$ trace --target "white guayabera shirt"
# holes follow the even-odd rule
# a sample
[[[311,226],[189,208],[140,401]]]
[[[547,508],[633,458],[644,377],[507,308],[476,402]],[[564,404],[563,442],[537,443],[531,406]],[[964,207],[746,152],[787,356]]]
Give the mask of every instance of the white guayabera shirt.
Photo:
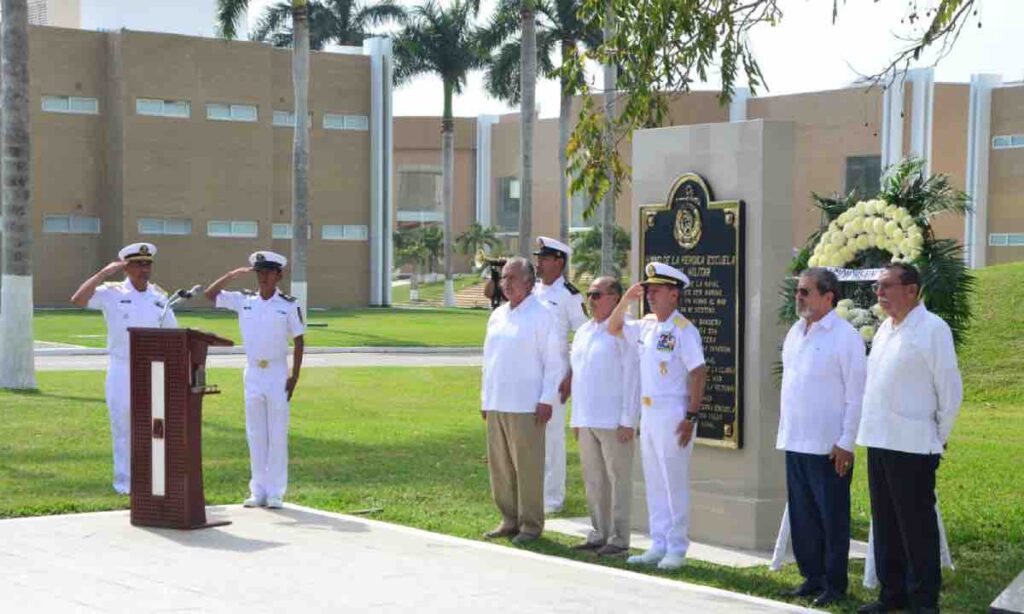
[[[963,394],[961,378],[951,332],[944,320],[928,311],[922,303],[909,312],[900,325],[894,326],[891,317],[881,325],[874,339],[868,365],[863,408],[857,445],[920,454],[937,454],[942,452],[960,409]]]
[[[807,330],[807,320],[801,319],[792,326],[785,339],[782,352],[783,370],[777,448],[799,453],[822,455],[829,454],[834,445],[853,453],[861,411],[866,372],[865,345],[856,329],[832,310]]]
[[[562,376],[563,362],[556,318],[530,294],[513,310],[507,301],[492,312],[488,322],[484,345],[481,393],[481,410],[512,413],[535,413],[537,403],[555,404],[557,400],[557,389]]]
[[[571,363],[573,371],[572,389],[573,407],[571,426],[604,429],[614,429],[620,426],[631,428],[636,428],[639,412],[639,359],[634,345],[621,336],[615,336],[608,333],[608,321],[598,322],[591,319],[578,329],[573,340],[571,352]]]

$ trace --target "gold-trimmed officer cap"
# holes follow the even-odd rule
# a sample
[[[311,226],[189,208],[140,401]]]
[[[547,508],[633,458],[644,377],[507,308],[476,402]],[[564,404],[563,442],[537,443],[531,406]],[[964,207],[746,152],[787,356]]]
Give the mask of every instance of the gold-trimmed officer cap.
[[[690,280],[684,273],[673,267],[659,262],[649,262],[645,268],[645,278],[642,285],[669,285],[684,289],[690,285]]]
[[[538,249],[532,253],[537,256],[546,255],[553,255],[568,260],[572,253],[571,247],[553,238],[538,235],[537,240]]]
[[[285,267],[287,263],[287,259],[283,256],[274,252],[262,250],[252,253],[249,258],[250,265],[256,270],[272,270],[279,271]]]
[[[119,251],[118,256],[120,260],[128,262],[152,262],[157,250],[155,244],[144,242],[139,242],[128,245],[124,247]]]

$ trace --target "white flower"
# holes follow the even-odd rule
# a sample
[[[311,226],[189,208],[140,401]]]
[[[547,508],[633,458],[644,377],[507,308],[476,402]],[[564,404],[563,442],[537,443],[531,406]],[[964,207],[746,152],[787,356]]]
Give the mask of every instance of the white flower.
[[[871,313],[878,319],[882,319],[884,312],[882,306],[877,303],[870,307]]]
[[[812,255],[808,260],[808,266],[811,267],[817,267],[818,265],[819,257],[816,255]]]
[[[865,212],[865,204],[862,200],[862,202],[858,202],[852,209],[854,211],[859,214],[863,215]]]
[[[845,307],[840,305],[841,306],[837,306],[835,310],[837,315],[844,319],[849,320],[850,316],[849,310]]]
[[[909,234],[909,240],[912,247],[916,249],[923,247],[924,241],[923,235],[919,234]]]
[[[828,230],[832,232],[836,232],[840,230],[840,225],[835,221],[831,221],[828,226]]]
[[[868,249],[871,245],[870,239],[868,235],[863,234],[856,237],[855,242],[856,246],[858,250],[863,250]]]
[[[864,223],[866,218],[862,217],[855,217],[848,222],[844,230],[849,229],[853,231],[855,235],[856,234],[862,231]]]
[[[850,220],[851,214],[851,210],[847,210],[840,214],[835,220],[838,225],[842,226],[846,224]]]
[[[845,299],[838,300],[837,307],[842,307],[848,310],[854,307],[854,303],[852,299],[847,298]]]
[[[833,246],[839,247],[843,246],[846,242],[846,236],[840,232],[833,232],[830,237],[830,242]]]
[[[873,215],[877,210],[877,202],[874,200],[865,202],[864,210],[867,215]]]
[[[878,235],[882,235],[886,234],[886,226],[887,222],[882,218],[875,218],[873,222],[874,232]]]
[[[844,265],[853,260],[855,256],[855,254],[852,249],[848,246],[841,248],[838,256],[841,260],[840,266]]]
[[[893,239],[897,239],[903,235],[902,230],[899,225],[896,221],[890,221],[886,223],[885,228],[886,234]]]
[[[864,341],[871,341],[873,338],[876,332],[874,327],[869,325],[861,326],[859,330],[861,336]]]
[[[878,239],[879,239],[878,235],[872,234],[866,236],[870,247],[878,247]]]

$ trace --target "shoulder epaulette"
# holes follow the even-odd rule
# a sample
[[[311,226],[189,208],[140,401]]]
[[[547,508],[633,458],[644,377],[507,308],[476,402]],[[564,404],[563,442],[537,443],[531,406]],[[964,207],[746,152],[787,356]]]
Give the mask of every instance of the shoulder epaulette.
[[[253,296],[257,293],[255,291],[248,289],[244,289],[240,292],[244,295],[249,296]]]
[[[580,294],[580,291],[570,282],[567,280],[563,283],[570,294],[575,295]]]
[[[680,329],[684,329],[691,324],[684,316],[678,315],[673,318],[673,324]]]
[[[651,321],[657,319],[657,315],[652,312],[645,315],[642,319],[645,320]]]
[[[290,295],[286,294],[282,292],[279,292],[279,296],[285,300],[289,302],[294,302],[298,299]]]

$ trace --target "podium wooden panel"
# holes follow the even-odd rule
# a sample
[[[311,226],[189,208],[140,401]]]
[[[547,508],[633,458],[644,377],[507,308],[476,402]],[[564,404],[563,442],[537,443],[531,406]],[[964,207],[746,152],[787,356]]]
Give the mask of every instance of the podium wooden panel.
[[[131,521],[133,525],[187,529],[211,526],[206,520],[202,470],[201,429],[203,395],[218,392],[205,384],[205,362],[209,346],[233,346],[233,341],[190,329],[129,328],[131,387]]]

